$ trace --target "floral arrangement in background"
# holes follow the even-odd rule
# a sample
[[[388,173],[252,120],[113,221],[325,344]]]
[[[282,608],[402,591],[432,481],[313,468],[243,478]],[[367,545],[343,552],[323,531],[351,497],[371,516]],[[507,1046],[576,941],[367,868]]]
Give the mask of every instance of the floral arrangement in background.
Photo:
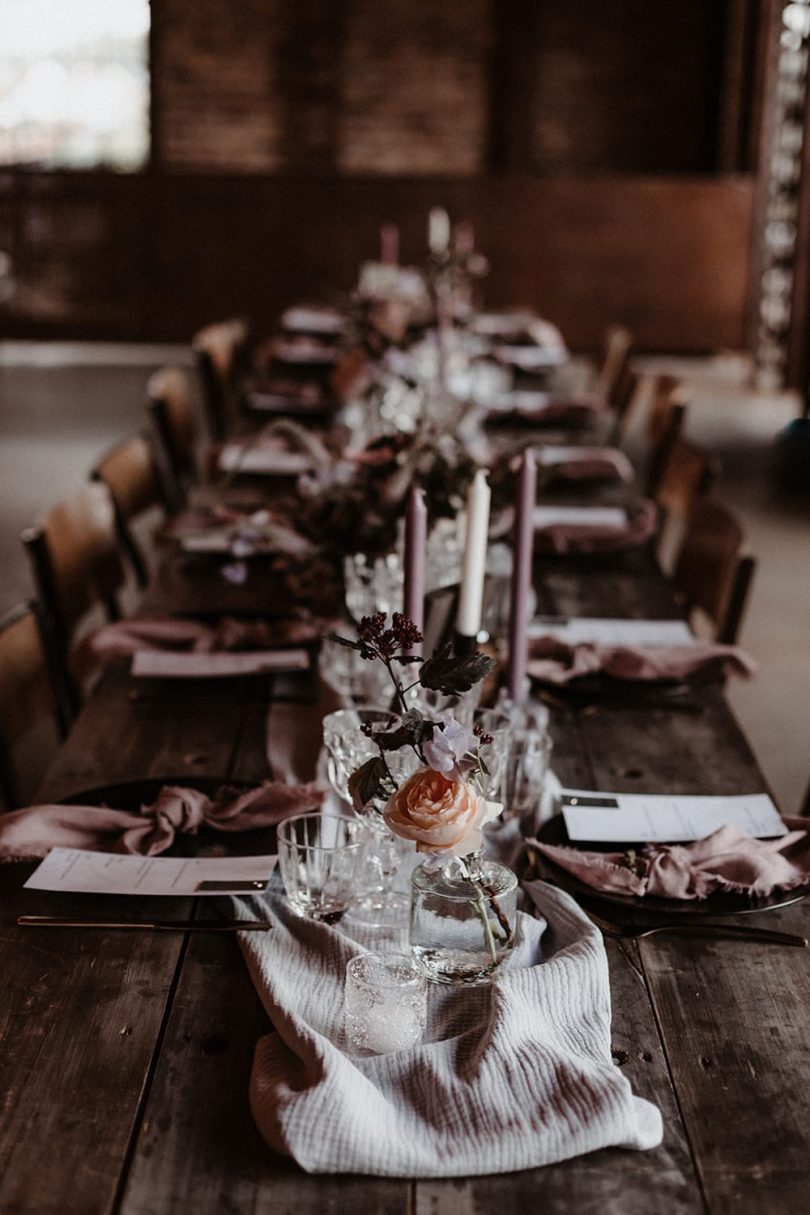
[[[331,464],[302,479],[299,486],[303,501],[293,519],[299,532],[319,548],[339,560],[350,553],[361,552],[372,558],[392,551],[397,541],[397,529],[408,493],[413,485],[425,488],[431,524],[441,517],[454,518],[463,505],[476,465],[454,436],[437,434],[425,426],[414,434],[399,432],[378,437],[358,452],[346,452]]]

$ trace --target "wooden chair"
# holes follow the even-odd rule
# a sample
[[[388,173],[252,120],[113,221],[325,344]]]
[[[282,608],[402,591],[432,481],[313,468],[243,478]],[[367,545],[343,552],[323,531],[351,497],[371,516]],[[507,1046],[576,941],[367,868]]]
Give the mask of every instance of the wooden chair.
[[[221,442],[226,436],[231,418],[234,391],[239,371],[243,369],[243,361],[250,339],[250,327],[244,319],[232,319],[209,325],[195,334],[192,340],[192,347],[200,379],[202,397],[210,438],[215,442]]]
[[[178,512],[185,505],[189,486],[197,481],[197,449],[199,429],[187,373],[182,368],[165,368],[155,373],[147,384],[148,410],[153,430],[164,489],[171,509]]]
[[[119,554],[114,505],[106,485],[97,482],[85,485],[82,489],[50,510],[41,525],[23,532],[22,540],[30,559],[38,596],[53,632],[55,657],[61,682],[67,690],[70,711],[75,712],[80,700],[79,683],[71,670],[70,661],[77,628],[93,609],[100,606],[109,620],[120,618],[118,594],[124,583],[124,574]]]
[[[43,752],[43,743],[50,742],[55,751],[57,741],[65,735],[69,712],[62,688],[58,685],[52,642],[46,619],[35,603],[26,603],[13,608],[0,619],[0,794],[4,808],[9,809],[25,804],[32,793],[46,762]],[[28,758],[22,753],[29,738],[34,743],[33,752]]]
[[[622,325],[612,325],[606,330],[603,361],[598,374],[595,394],[614,410],[622,399],[622,390],[629,367],[629,362],[633,344],[633,334]]]
[[[733,645],[738,635],[756,563],[751,555],[741,555],[745,535],[738,521],[727,508],[713,498],[699,498],[693,505],[673,570],[673,584],[688,610],[701,609],[713,624],[717,641]]]
[[[677,433],[673,441],[667,445],[665,459],[651,495],[658,506],[663,520],[674,514],[685,519],[690,515],[695,499],[708,493],[719,477],[719,463],[707,450]]]
[[[642,381],[641,377],[628,367],[614,393],[611,408],[614,418],[609,434],[608,441],[614,445],[622,446],[627,438],[632,419],[635,415],[640,395],[639,391]]]
[[[646,462],[644,491],[647,497],[656,499],[663,479],[685,425],[688,408],[688,397],[682,384],[674,377],[667,375],[659,375],[654,380],[646,424],[646,435],[648,446]]]
[[[113,503],[119,541],[133,568],[138,585],[143,588],[148,582],[147,562],[141,545],[135,537],[132,526],[133,521],[150,509],[160,507],[165,516],[170,509],[170,503],[157,466],[154,449],[148,435],[136,434],[119,442],[106,453],[91,471],[91,480],[103,482],[109,490]]]

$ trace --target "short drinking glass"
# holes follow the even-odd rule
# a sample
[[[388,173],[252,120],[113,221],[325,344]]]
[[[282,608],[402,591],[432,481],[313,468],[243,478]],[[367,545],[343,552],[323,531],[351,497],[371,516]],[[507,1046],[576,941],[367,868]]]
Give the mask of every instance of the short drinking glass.
[[[408,1049],[421,1040],[426,1022],[427,992],[426,977],[414,959],[407,955],[395,953],[377,954],[361,954],[350,960],[346,969],[344,1006],[346,1034],[350,1051],[361,1054],[378,1054]]]
[[[285,820],[277,828],[277,844],[280,870],[288,900],[298,914],[314,919],[322,919],[344,913],[354,896],[358,878],[364,864],[368,838],[368,829],[362,820],[348,816],[314,812]]]

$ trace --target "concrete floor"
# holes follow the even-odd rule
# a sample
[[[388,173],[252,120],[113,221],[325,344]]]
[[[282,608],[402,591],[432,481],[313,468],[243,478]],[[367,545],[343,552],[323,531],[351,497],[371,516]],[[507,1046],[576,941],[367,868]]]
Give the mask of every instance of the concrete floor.
[[[764,396],[747,388],[747,365],[734,355],[710,360],[648,358],[638,361],[642,370],[671,370],[686,379],[693,393],[686,433],[709,446],[720,458],[724,469],[719,494],[741,516],[759,565],[740,641],[759,663],[759,673],[751,683],[735,680],[729,687],[729,697],[784,812],[796,812],[810,776],[810,486],[804,499],[788,499],[776,493],[769,473],[775,437],[797,412],[797,402],[789,394]],[[151,370],[169,363],[189,363],[188,348],[0,342],[0,612],[32,593],[27,567],[19,542],[20,531],[84,479],[92,462],[107,445],[144,424],[144,387]]]

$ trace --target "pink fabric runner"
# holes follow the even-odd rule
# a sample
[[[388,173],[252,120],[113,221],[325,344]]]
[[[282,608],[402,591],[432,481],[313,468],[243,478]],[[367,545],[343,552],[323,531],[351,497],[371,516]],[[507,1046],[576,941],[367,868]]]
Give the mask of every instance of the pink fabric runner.
[[[752,660],[739,647],[703,642],[679,646],[606,646],[585,642],[571,645],[550,635],[531,640],[529,650],[528,672],[531,678],[561,686],[584,676],[601,675],[624,681],[642,681],[709,682],[730,672],[749,677],[757,670]]]
[[[534,545],[536,551],[558,554],[590,554],[618,552],[642,546],[654,535],[656,528],[656,509],[652,502],[646,501],[626,527],[610,527],[605,525],[560,523],[539,529],[535,532]]]
[[[786,818],[785,822],[793,829],[785,836],[770,841],[748,837],[735,826],[724,826],[703,839],[687,845],[647,845],[639,854],[588,852],[569,847],[547,845],[535,840],[527,841],[549,859],[596,890],[623,895],[652,896],[682,899],[703,899],[717,890],[766,896],[775,890],[790,890],[810,881],[810,833],[807,820]]]
[[[164,786],[155,802],[134,812],[96,806],[64,805],[38,805],[0,816],[0,859],[43,857],[53,847],[60,847],[139,854],[147,856],[159,855],[170,847],[177,833],[194,835],[202,825],[223,832],[240,832],[268,827],[292,816],[318,808],[323,800],[324,793],[315,782],[293,787],[277,782],[268,782],[230,801],[220,802],[197,790],[176,786]]]

